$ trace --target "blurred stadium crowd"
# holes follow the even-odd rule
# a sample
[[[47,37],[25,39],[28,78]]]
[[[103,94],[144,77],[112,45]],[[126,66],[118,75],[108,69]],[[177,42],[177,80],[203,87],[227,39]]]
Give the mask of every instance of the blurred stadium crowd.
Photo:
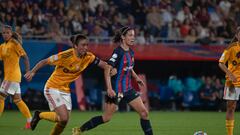
[[[61,42],[61,37],[66,36],[80,32],[93,37],[112,37],[115,29],[125,25],[136,27],[137,39],[138,44],[145,44],[155,42],[156,37],[171,39],[180,39],[190,43],[194,43],[198,42],[202,43],[223,43],[223,39],[228,39],[233,37],[236,26],[240,25],[240,2],[236,0],[1,0],[0,7],[0,22],[15,27],[16,31],[22,34],[25,38],[29,37],[40,37],[44,39],[54,39]]]

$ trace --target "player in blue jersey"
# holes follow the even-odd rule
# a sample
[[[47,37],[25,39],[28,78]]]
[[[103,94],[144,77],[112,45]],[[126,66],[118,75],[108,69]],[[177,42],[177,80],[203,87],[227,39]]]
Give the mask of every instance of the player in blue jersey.
[[[96,116],[92,118],[80,127],[74,128],[72,129],[73,135],[79,135],[86,131],[94,128],[101,124],[106,123],[110,121],[113,115],[117,110],[117,105],[120,100],[124,100],[134,109],[138,112],[142,129],[145,135],[153,135],[152,128],[150,122],[148,118],[148,111],[144,105],[142,100],[137,92],[133,88],[131,84],[131,79],[132,77],[137,81],[139,85],[144,85],[143,81],[139,78],[133,69],[134,65],[134,51],[130,48],[134,43],[135,37],[135,33],[133,28],[129,27],[123,27],[118,31],[114,37],[114,42],[120,45],[114,50],[112,55],[108,62],[110,66],[109,70],[112,70],[111,73],[115,70],[117,70],[116,75],[112,76],[111,81],[112,82],[108,81],[107,86],[107,93],[104,112],[103,116]]]

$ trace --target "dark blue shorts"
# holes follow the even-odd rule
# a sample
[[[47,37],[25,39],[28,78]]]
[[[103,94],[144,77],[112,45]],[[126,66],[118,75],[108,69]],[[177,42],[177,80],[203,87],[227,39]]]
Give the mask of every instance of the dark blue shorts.
[[[138,93],[133,89],[129,90],[128,91],[123,93],[123,97],[116,97],[118,96],[112,97],[112,98],[107,95],[106,94],[105,99],[106,103],[113,103],[117,105],[121,100],[123,100],[127,103],[128,103],[140,96],[139,93]]]

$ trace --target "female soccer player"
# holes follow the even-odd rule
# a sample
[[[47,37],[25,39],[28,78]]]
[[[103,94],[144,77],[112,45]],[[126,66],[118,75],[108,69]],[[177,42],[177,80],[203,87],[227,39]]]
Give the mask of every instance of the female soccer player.
[[[21,98],[21,91],[20,87],[21,77],[21,73],[19,63],[20,57],[23,57],[26,71],[27,73],[29,70],[29,62],[28,57],[26,53],[22,47],[22,41],[21,37],[17,33],[13,32],[11,26],[5,25],[4,25],[2,29],[2,34],[4,41],[0,47],[0,60],[1,58],[4,64],[4,79],[1,85],[0,90],[0,115],[2,115],[4,108],[4,101],[8,95],[11,95],[14,103],[16,104],[18,108],[21,112],[27,119],[27,122],[25,126],[26,129],[30,129],[30,124],[32,117],[30,112],[27,106],[23,101]]]
[[[147,135],[153,135],[152,128],[150,122],[148,118],[148,112],[141,99],[139,95],[133,88],[131,84],[131,76],[137,81],[139,85],[144,85],[143,81],[139,78],[133,69],[134,63],[134,51],[130,48],[134,43],[135,36],[134,29],[129,27],[122,27],[116,34],[113,39],[115,43],[119,43],[119,46],[114,50],[112,55],[108,62],[111,67],[110,69],[117,69],[117,74],[112,77],[112,84],[108,82],[107,87],[107,92],[104,115],[100,116],[96,116],[91,119],[85,123],[79,128],[73,128],[73,135],[78,135],[86,131],[96,127],[99,125],[110,121],[114,113],[117,109],[117,105],[120,100],[124,100],[132,107],[137,111],[140,116],[140,121],[143,132]],[[113,84],[114,89],[115,90],[111,89]]]
[[[80,74],[90,65],[96,65],[104,69],[105,80],[110,82],[110,75],[107,69],[111,67],[105,62],[97,58],[95,55],[88,51],[88,40],[86,36],[78,34],[79,35],[72,36],[71,39],[73,46],[73,48],[67,50],[59,53],[41,61],[36,64],[36,66],[28,73],[24,75],[29,82],[35,74],[37,70],[46,65],[54,65],[56,66],[54,71],[48,80],[45,86],[44,93],[49,105],[51,112],[45,112],[35,111],[31,124],[31,129],[34,130],[40,120],[43,119],[51,121],[57,123],[51,132],[51,135],[58,135],[62,133],[69,119],[69,112],[71,111],[72,107],[69,84],[79,77]]]
[[[227,100],[226,122],[226,125],[227,135],[233,135],[234,121],[234,114],[236,107],[237,101],[239,100],[240,88],[240,42],[240,27],[238,27],[235,35],[232,42],[230,44],[224,51],[220,59],[219,60],[219,66],[226,74],[226,81],[224,91],[224,99]],[[225,65],[227,62],[228,66]]]

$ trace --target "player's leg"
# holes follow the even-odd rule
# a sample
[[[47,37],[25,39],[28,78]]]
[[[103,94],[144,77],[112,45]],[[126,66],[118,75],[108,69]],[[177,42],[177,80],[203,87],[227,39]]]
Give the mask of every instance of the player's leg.
[[[140,121],[143,132],[144,130],[145,135],[153,135],[153,133],[150,121],[148,118],[148,113],[149,115],[148,111],[144,105],[140,97],[139,96],[137,97],[131,101],[129,103],[130,106],[137,111],[140,116]]]
[[[0,91],[0,118],[2,114],[3,113],[5,104],[5,100],[8,95],[5,93]]]
[[[12,96],[13,102],[15,103],[20,111],[24,116],[27,120],[27,122],[25,126],[26,129],[30,129],[30,123],[32,119],[31,113],[30,113],[29,109],[25,103],[22,99],[20,94],[15,94],[13,95]]]
[[[10,84],[8,81],[3,81],[0,88],[0,116],[1,116],[4,110],[5,102],[5,100],[9,94],[8,91]]]
[[[50,134],[51,135],[58,135],[62,133],[64,129],[68,122],[69,118],[69,113],[67,108],[66,105],[62,105],[58,107],[56,109],[55,107],[55,112],[56,112],[59,118],[59,120],[55,125]]]
[[[116,112],[117,108],[116,101],[118,100],[115,98],[111,98],[107,96],[106,97],[106,103],[104,105],[104,114],[101,116],[97,116],[93,117],[82,125],[80,128],[76,127],[78,128],[73,128],[73,135],[78,135],[83,132],[94,128],[101,124],[106,123],[110,121],[114,113]]]
[[[229,101],[231,100],[227,101],[227,105],[226,116],[226,125],[227,135],[233,135],[234,123],[234,114],[236,107],[237,101]]]
[[[229,86],[225,86],[224,91],[224,95],[223,99],[227,100],[227,104],[226,117],[226,127],[227,135],[233,135],[234,125],[234,114],[236,107],[237,102],[239,97],[240,89],[240,88],[232,86],[228,87]]]

